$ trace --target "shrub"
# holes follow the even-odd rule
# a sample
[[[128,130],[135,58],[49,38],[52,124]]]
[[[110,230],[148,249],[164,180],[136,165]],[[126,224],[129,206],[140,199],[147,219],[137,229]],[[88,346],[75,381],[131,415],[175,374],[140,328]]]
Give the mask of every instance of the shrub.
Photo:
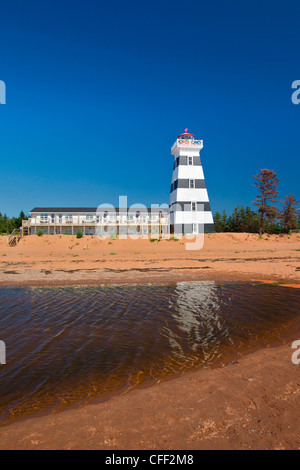
[[[37,236],[40,236],[38,237],[43,236],[44,232],[41,230],[40,229],[37,233]]]
[[[76,238],[79,239],[83,237],[83,233],[81,231],[77,231]]]

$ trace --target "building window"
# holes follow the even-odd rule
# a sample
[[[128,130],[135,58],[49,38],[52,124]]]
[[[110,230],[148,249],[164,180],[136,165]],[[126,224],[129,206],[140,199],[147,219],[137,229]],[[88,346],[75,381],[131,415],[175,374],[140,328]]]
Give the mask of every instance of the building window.
[[[48,214],[41,214],[40,219],[41,223],[48,223]]]
[[[85,217],[86,222],[89,223],[94,221],[94,215],[90,214],[87,214]]]
[[[197,209],[197,207],[196,202],[191,202],[191,209],[194,213]]]
[[[188,157],[188,164],[189,166],[193,165],[193,157]]]
[[[197,224],[193,224],[193,233],[196,234],[198,233],[198,228]]]
[[[194,179],[190,179],[189,182],[189,187],[190,189],[194,189],[195,187],[195,180]]]

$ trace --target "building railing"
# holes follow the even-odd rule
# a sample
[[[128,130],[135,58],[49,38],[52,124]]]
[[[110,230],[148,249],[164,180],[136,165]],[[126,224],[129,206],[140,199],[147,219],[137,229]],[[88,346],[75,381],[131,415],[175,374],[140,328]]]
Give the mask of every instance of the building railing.
[[[47,220],[38,220],[32,219],[30,225],[31,226],[35,226],[54,225],[58,226],[71,225],[111,225],[120,224],[139,225],[156,223],[157,224],[165,224],[169,223],[169,217],[156,217],[152,218],[148,217],[144,218],[138,217],[131,218],[121,217],[112,218],[108,217],[99,217],[101,218],[90,220],[60,220],[54,221],[51,217]]]
[[[31,223],[31,219],[30,218],[27,220],[22,220],[22,227],[30,227]]]
[[[172,154],[175,149],[175,148],[179,146],[190,147],[198,147],[203,148],[203,140],[187,139],[177,139],[173,145],[171,151]]]

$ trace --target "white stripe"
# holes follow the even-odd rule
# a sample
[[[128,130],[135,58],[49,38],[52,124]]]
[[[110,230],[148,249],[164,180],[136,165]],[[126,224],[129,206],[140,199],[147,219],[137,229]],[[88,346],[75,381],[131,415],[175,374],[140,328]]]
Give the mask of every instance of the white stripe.
[[[184,212],[176,211],[174,214],[174,223],[177,224],[201,223],[208,224],[213,224],[213,217],[211,212],[210,211],[200,212]]]
[[[208,193],[207,194],[207,189],[191,189],[179,188],[171,193],[169,203],[172,204],[177,201],[188,201],[209,202]]]
[[[202,166],[196,166],[179,165],[173,172],[172,182],[176,180],[177,179],[204,179],[204,175]]]

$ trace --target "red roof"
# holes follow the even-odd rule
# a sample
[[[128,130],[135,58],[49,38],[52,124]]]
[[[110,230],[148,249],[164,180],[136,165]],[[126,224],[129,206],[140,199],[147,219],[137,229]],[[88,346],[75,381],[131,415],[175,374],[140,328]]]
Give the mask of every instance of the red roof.
[[[188,130],[189,129],[185,129],[185,132],[177,137],[179,138],[183,137],[192,136],[194,138],[195,136],[194,135],[187,132]]]

